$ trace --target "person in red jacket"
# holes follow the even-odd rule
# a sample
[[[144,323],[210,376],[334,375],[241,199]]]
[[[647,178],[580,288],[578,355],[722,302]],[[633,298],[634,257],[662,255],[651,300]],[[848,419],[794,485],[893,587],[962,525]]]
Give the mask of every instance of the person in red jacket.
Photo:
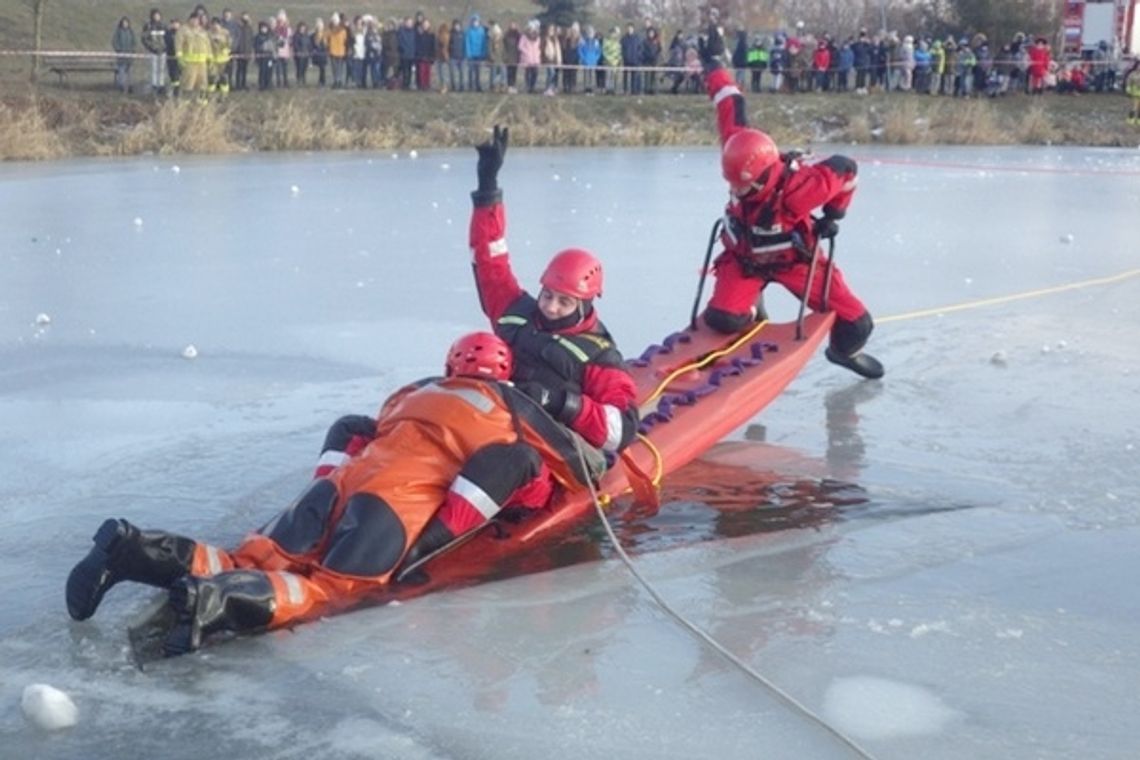
[[[1028,78],[1030,94],[1043,94],[1045,87],[1044,83],[1051,61],[1051,52],[1048,41],[1043,37],[1038,37],[1028,52],[1029,58]]]
[[[719,332],[736,333],[763,313],[761,295],[768,282],[778,282],[814,309],[821,309],[826,269],[830,267],[831,281],[828,306],[837,313],[826,353],[827,359],[872,380],[884,375],[882,364],[862,350],[874,326],[870,313],[848,286],[840,270],[829,263],[817,247],[821,239],[834,236],[852,198],[856,182],[857,164],[847,157],[837,155],[809,164],[793,154],[781,154],[773,140],[762,131],[748,127],[743,96],[730,73],[714,61],[708,77],[708,93],[716,107],[718,128],[722,146],[722,172],[731,189],[721,240],[723,250],[714,262],[715,286],[704,314],[705,323]],[[807,294],[811,255],[821,256],[821,264]],[[811,212],[822,207],[822,218],[814,219]]]
[[[511,378],[553,417],[569,427],[590,445],[593,469],[604,468],[600,452],[613,454],[628,445],[636,435],[638,420],[635,385],[610,334],[599,319],[593,301],[603,294],[603,273],[601,264],[593,254],[579,248],[568,248],[553,256],[540,278],[541,287],[536,298],[520,286],[512,270],[505,235],[505,210],[497,178],[508,146],[508,128],[495,126],[491,140],[478,146],[478,188],[471,194],[474,205],[469,234],[477,288],[484,313],[490,318],[494,330],[514,351],[516,365]]]
[[[209,635],[223,631],[243,633],[278,628],[357,606],[388,586],[401,571],[462,533],[484,523],[506,506],[542,508],[558,483],[568,489],[584,488],[589,476],[573,453],[576,445],[570,433],[506,380],[512,368],[511,352],[504,342],[487,332],[462,337],[449,351],[445,378],[429,378],[401,389],[384,403],[365,447],[355,456],[314,480],[300,498],[232,551],[163,531],[143,531],[123,519],[107,519],[95,534],[91,550],[72,570],[65,585],[68,612],[75,621],[90,618],[112,586],[128,580],[169,589],[168,607],[176,621],[165,638],[164,651],[173,656],[198,649]]]

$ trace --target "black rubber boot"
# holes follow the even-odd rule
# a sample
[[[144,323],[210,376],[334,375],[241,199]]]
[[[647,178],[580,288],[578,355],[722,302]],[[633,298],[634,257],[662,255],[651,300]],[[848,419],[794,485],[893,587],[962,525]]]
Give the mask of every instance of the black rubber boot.
[[[439,517],[435,516],[429,522],[409,549],[394,575],[397,581],[412,583],[422,582],[426,580],[416,566],[419,562],[429,557],[435,552],[456,540],[456,536],[442,521]]]
[[[882,364],[872,356],[861,351],[851,356],[843,354],[828,346],[825,350],[825,356],[830,362],[846,368],[868,379],[878,379],[884,376],[885,370]]]
[[[143,532],[125,520],[108,518],[93,536],[94,546],[85,558],[73,568],[67,580],[66,597],[69,614],[74,620],[85,620],[93,615],[108,590],[120,581],[130,580],[160,587],[168,587],[179,577],[189,571],[196,541],[164,532],[154,531]]]
[[[167,657],[177,656],[198,650],[207,636],[222,631],[238,633],[251,633],[263,630],[270,624],[276,607],[274,590],[268,576],[260,571],[239,570],[226,572],[207,578],[184,576],[171,586],[168,604],[179,619],[164,641],[163,650]]]

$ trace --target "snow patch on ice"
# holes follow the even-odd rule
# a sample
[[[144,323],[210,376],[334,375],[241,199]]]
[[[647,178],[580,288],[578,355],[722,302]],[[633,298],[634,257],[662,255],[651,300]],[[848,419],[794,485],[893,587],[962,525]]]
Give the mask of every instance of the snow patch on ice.
[[[918,686],[871,676],[857,676],[848,678],[837,679],[830,684],[824,696],[823,713],[841,732],[862,739],[882,739],[906,736],[932,735],[940,732],[949,723],[961,714],[950,708],[931,692]]]
[[[918,638],[934,632],[949,632],[949,625],[944,621],[938,621],[931,623],[921,623],[912,627],[909,635],[913,638]]]
[[[58,730],[75,725],[78,718],[78,708],[65,692],[46,684],[38,683],[29,685],[22,691],[21,708],[27,720],[43,730]]]

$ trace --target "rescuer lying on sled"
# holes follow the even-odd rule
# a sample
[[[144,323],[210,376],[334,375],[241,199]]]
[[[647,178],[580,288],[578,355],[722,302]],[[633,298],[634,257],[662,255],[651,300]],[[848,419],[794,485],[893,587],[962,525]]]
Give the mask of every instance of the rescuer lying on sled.
[[[318,476],[296,502],[231,551],[161,531],[142,531],[123,519],[107,519],[94,536],[94,548],[71,570],[65,592],[70,617],[82,621],[93,615],[106,592],[120,581],[128,580],[170,589],[168,605],[178,620],[165,639],[163,651],[172,656],[196,650],[210,634],[223,631],[242,633],[278,628],[356,606],[387,586],[402,569],[491,518],[505,506],[540,508],[548,502],[556,483],[571,489],[584,486],[586,476],[573,437],[528,396],[507,382],[514,361],[508,345],[490,333],[473,333],[460,338],[448,352],[445,378],[428,378],[397,391],[382,406],[371,437],[360,452],[333,469],[321,466]]]

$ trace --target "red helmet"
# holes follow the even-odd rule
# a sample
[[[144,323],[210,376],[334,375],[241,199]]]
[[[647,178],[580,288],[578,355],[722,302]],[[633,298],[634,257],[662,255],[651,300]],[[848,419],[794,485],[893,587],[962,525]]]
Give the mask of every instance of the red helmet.
[[[585,250],[570,248],[557,253],[550,261],[540,278],[540,284],[552,291],[569,295],[586,301],[602,295],[603,272],[601,264],[595,256]]]
[[[725,179],[729,183],[734,194],[743,195],[754,186],[759,186],[760,196],[765,196],[773,189],[782,173],[776,169],[781,162],[779,151],[775,143],[767,134],[755,129],[745,128],[734,133],[724,144],[722,154],[722,172]]]
[[[474,332],[463,336],[456,340],[448,351],[446,363],[446,377],[463,376],[499,380],[509,380],[513,367],[513,356],[510,348],[499,336],[486,332]]]

